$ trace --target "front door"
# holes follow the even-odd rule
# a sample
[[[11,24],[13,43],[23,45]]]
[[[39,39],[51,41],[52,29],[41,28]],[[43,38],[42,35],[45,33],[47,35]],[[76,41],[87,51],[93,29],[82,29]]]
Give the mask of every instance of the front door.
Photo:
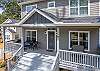
[[[47,50],[55,50],[56,46],[56,30],[48,30],[47,33]]]

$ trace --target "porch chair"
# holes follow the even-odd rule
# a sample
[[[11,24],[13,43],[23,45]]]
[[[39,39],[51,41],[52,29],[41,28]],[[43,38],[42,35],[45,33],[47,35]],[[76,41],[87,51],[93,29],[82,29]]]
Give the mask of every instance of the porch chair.
[[[26,51],[29,47],[30,50],[31,46],[30,41],[25,41],[24,44],[24,48]]]
[[[40,42],[36,41],[34,42],[33,43],[32,48],[35,49],[39,49],[40,47]]]
[[[72,50],[75,51],[80,52],[84,52],[84,46],[80,45],[74,45],[73,47],[72,45]]]

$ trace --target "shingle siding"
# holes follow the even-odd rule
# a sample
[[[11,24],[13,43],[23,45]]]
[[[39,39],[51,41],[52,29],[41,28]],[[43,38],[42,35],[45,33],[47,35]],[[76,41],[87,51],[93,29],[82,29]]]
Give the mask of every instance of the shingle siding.
[[[99,0],[90,0],[90,15],[94,15],[93,16],[95,15],[99,15]]]
[[[68,17],[69,16],[69,0],[55,0],[56,3],[55,6],[56,6],[56,8],[48,9],[47,6],[48,5],[48,1],[42,1],[43,2],[31,3],[31,4],[37,4],[37,5],[39,9],[42,9],[48,12],[49,12],[57,16],[57,17]],[[99,15],[99,0],[90,0],[90,6],[89,6],[90,8],[89,9],[90,9],[90,16],[98,16]],[[27,13],[25,13],[25,8],[27,4],[22,6],[22,17]],[[50,1],[50,0],[49,0]]]

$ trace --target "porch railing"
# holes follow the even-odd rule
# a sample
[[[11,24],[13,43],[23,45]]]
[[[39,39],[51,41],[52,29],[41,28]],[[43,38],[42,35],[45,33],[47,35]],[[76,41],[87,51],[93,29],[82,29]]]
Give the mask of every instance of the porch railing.
[[[52,66],[51,71],[59,71],[59,52],[57,52],[54,62]]]
[[[95,69],[93,70],[100,69],[100,55],[91,54],[79,52],[69,51],[65,50],[61,50],[59,51],[59,55],[60,59],[59,57],[60,65],[64,66],[63,65],[67,67],[68,66],[73,66],[73,68],[76,67],[76,68],[80,67],[84,69],[93,69],[91,70]]]
[[[7,69],[8,71],[12,71],[17,63],[18,63],[18,60],[22,57],[24,53],[24,49],[22,45],[13,55],[8,61],[7,59]]]

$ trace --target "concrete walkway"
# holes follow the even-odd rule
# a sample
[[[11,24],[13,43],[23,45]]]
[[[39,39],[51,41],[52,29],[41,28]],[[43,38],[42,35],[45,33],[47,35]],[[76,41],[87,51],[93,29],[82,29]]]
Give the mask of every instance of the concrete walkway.
[[[51,71],[51,68],[55,58],[55,56],[46,55],[46,54],[32,53],[28,53],[24,55],[20,60],[16,66],[12,71]]]

